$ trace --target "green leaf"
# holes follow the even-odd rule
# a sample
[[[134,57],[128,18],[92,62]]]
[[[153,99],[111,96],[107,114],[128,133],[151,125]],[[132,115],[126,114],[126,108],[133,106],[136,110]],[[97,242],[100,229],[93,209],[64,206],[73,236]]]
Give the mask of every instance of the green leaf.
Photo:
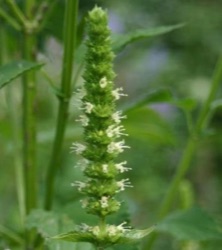
[[[112,37],[113,43],[112,41],[113,46],[113,50],[118,52],[122,50],[129,44],[134,42],[145,38],[149,38],[167,33],[184,26],[184,24],[176,24],[178,25],[164,26],[154,28],[142,29],[136,30],[132,32],[126,34],[118,35],[116,34],[112,36]]]
[[[130,137],[142,140],[149,141],[160,144],[174,144],[175,140],[174,134],[169,125],[161,116],[161,115],[154,110],[147,107],[139,107],[141,108],[134,109],[126,113],[127,115],[127,119],[122,121],[125,127],[128,134],[130,134]]]
[[[146,105],[152,103],[165,103],[169,102],[173,100],[173,96],[169,89],[160,89],[147,94],[147,93],[139,98],[133,102],[125,105],[126,106],[121,107],[121,109],[125,111],[129,111]]]
[[[17,61],[4,65],[0,67],[0,88],[4,87],[7,84],[24,73],[34,69],[40,68],[43,64],[41,63],[37,63],[21,60],[22,61]]]
[[[49,249],[49,250],[60,249],[73,250],[75,246],[75,244],[66,242],[53,241],[50,237],[57,234],[71,230],[74,228],[74,224],[67,216],[54,213],[55,212],[40,210],[42,209],[38,209],[34,210],[28,215],[26,223],[26,228],[31,229],[35,228],[40,235],[45,239],[45,243]]]
[[[73,242],[93,242],[94,240],[94,238],[93,238],[91,233],[78,231],[69,231],[71,232],[60,234],[61,235],[57,235],[53,237],[52,238],[52,239],[68,241]]]
[[[199,241],[216,240],[222,240],[222,234],[221,225],[219,226],[215,219],[211,217],[208,213],[199,208],[196,207],[191,209],[174,213],[170,215],[157,225],[157,230],[162,232],[166,232],[171,234],[179,240],[195,240]]]
[[[127,104],[121,108],[125,111],[127,111],[132,110],[137,108],[140,107],[144,106],[148,104],[161,103],[167,103],[187,111],[191,111],[192,110],[196,107],[197,103],[194,99],[190,98],[180,99],[178,100],[174,97],[169,89],[160,89],[147,94],[146,94],[142,96],[138,99],[132,103]]]
[[[151,227],[147,229],[142,230],[138,230],[136,229],[130,230],[125,232],[124,236],[121,237],[118,242],[120,244],[126,244],[135,242],[142,239],[143,238],[149,235],[155,228],[154,226]]]

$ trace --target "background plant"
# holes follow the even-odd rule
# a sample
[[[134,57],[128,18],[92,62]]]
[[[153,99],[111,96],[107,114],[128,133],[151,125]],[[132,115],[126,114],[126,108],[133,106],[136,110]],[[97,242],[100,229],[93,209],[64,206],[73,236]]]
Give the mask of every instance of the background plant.
[[[130,98],[119,104],[129,116],[125,124],[127,131],[131,136],[127,143],[135,150],[133,154],[127,153],[122,157],[127,159],[131,167],[138,166],[130,175],[135,189],[127,191],[124,197],[127,203],[120,216],[128,220],[128,212],[132,215],[134,226],[142,228],[157,222],[157,212],[176,167],[180,161],[183,150],[186,146],[188,136],[195,126],[196,118],[208,95],[213,72],[220,50],[221,33],[219,29],[221,21],[220,3],[191,1],[184,3],[177,1],[141,1],[134,4],[124,1],[100,2],[101,6],[108,7],[110,14],[110,26],[118,32],[128,31],[128,35],[114,36],[114,49],[119,52],[115,62],[118,77],[117,82],[124,86]],[[7,69],[3,68],[1,72],[12,72],[1,80],[1,96],[1,157],[2,161],[1,182],[2,206],[1,246],[21,249],[23,244],[24,222],[27,206],[42,208],[49,200],[43,201],[45,194],[46,173],[50,152],[49,148],[52,144],[55,125],[55,120],[60,121],[57,117],[57,100],[52,93],[56,94],[61,103],[68,100],[59,86],[61,57],[59,52],[62,39],[66,37],[68,28],[74,25],[62,27],[65,6],[69,2],[57,1],[49,4],[47,9],[41,2],[27,1],[16,1],[17,6],[21,9],[23,16],[13,5],[13,1],[1,1],[1,66],[20,58],[30,60],[31,53],[24,39],[24,28],[31,30],[32,36],[27,43],[37,48],[35,55],[44,59],[48,63],[39,71],[35,71],[37,94],[35,98],[36,110],[34,114],[38,130],[37,145],[34,138],[32,144],[37,146],[37,174],[32,176],[38,180],[29,183],[39,183],[36,195],[38,201],[24,206],[23,197],[21,162],[21,136],[20,132],[21,116],[20,110],[21,100],[19,79],[6,86],[5,84],[23,72],[41,65],[23,65],[22,69],[15,64]],[[176,209],[189,208],[196,204],[202,206],[206,211],[220,215],[220,164],[221,160],[220,115],[220,99],[210,105],[207,113],[211,119],[208,127],[203,126],[195,152],[186,180],[179,181],[179,196],[174,195],[172,212]],[[72,168],[73,160],[67,151],[71,142],[79,137],[80,129],[77,125],[73,126],[73,122],[78,114],[75,107],[71,105],[71,113],[75,114],[68,121],[65,139],[61,153],[61,164],[56,164],[57,172],[55,183],[54,213],[39,210],[31,213],[28,222],[30,228],[37,227],[39,232],[45,236],[65,232],[74,226],[67,216],[72,217],[77,224],[84,220],[92,220],[78,209],[79,196],[66,184],[73,181],[73,173],[78,179],[80,172]],[[181,248],[219,249],[221,243],[220,232],[216,231],[217,224],[211,217],[196,209],[190,209],[170,217],[161,223],[158,230],[170,232],[174,237],[163,235],[154,244],[152,249],[176,249]],[[81,44],[84,27],[84,22],[80,20],[74,48],[76,51],[73,81],[78,85],[82,84],[79,74],[82,69],[82,57],[84,48]],[[169,25],[187,22],[185,27],[155,39],[137,40],[141,38],[148,37],[166,32],[175,27],[167,27],[147,30],[147,26]],[[94,1],[88,2],[81,1],[79,8],[79,18],[94,5]],[[183,228],[187,220],[197,218],[197,223],[190,223],[188,232]],[[12,166],[16,166],[17,189],[12,180],[15,172]],[[22,56],[21,52],[24,45],[29,53]],[[18,209],[15,190],[18,191],[20,205]],[[85,249],[90,246],[76,244],[76,248]],[[208,230],[193,227],[203,222],[202,227]],[[30,72],[28,78],[34,78],[34,71]],[[218,66],[215,76],[220,76],[220,71]],[[219,86],[216,93],[220,97],[221,90]],[[54,248],[56,243],[49,243],[49,247]],[[36,29],[36,21],[40,22],[40,27]],[[193,230],[198,231],[200,235],[194,235]],[[174,221],[177,226],[174,234]],[[120,220],[113,217],[113,222]],[[144,250],[149,247],[144,243]],[[53,222],[53,226],[45,226]],[[199,218],[197,214],[207,219]],[[133,41],[138,43],[129,45]],[[62,246],[68,249],[69,245]]]

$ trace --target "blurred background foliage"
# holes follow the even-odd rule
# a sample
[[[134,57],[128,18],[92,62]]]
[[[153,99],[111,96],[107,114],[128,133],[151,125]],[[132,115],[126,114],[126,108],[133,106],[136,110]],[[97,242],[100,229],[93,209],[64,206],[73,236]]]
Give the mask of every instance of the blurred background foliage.
[[[214,67],[221,51],[222,37],[222,17],[221,13],[222,2],[215,0],[165,0],[143,0],[131,1],[127,0],[97,1],[81,0],[79,20],[84,27],[83,19],[87,12],[96,4],[108,9],[110,20],[110,26],[114,33],[120,33],[130,32],[138,29],[185,23],[185,26],[169,33],[149,39],[144,39],[129,45],[115,58],[116,84],[123,87],[128,96],[118,104],[120,108],[130,107],[134,103],[145,95],[160,90],[169,91],[177,101],[189,98],[196,101],[191,105],[160,101],[148,102],[147,105],[126,111],[128,118],[124,123],[129,134],[126,142],[132,147],[120,158],[127,159],[129,167],[134,168],[129,174],[134,187],[126,191],[120,198],[126,201],[119,216],[125,218],[130,216],[135,227],[143,228],[156,223],[156,212],[165,194],[179,161],[188,137],[189,132],[186,117],[187,112],[191,112],[191,117],[195,119],[201,105],[204,101],[210,87]],[[50,14],[45,28],[39,37],[39,46],[38,57],[47,63],[38,75],[38,91],[36,111],[38,126],[38,146],[39,196],[41,202],[44,190],[44,182],[54,131],[55,118],[57,107],[57,101],[53,91],[48,82],[48,78],[58,86],[61,69],[62,45],[64,1],[60,0],[56,2]],[[222,208],[222,172],[221,168],[222,160],[222,108],[218,108],[214,113],[208,129],[207,136],[203,136],[192,163],[192,167],[179,189],[174,205],[175,209],[191,207],[195,204],[214,214],[220,219]],[[15,129],[19,130],[21,125],[21,92],[19,80],[0,91],[0,147],[1,171],[0,178],[1,208],[0,219],[1,223],[13,228],[19,227],[20,223],[19,219],[16,194],[14,165],[18,159],[14,157],[15,147],[20,151],[21,146],[14,143],[15,137],[14,133]],[[67,129],[63,155],[63,163],[57,176],[55,210],[68,215],[77,223],[84,221],[94,221],[92,217],[85,214],[80,207],[79,201],[80,195],[70,187],[70,183],[81,178],[80,169],[74,167],[77,160],[69,151],[70,143],[76,140],[81,140],[81,129],[75,121],[78,114],[74,96],[70,108],[70,117]],[[19,49],[20,35],[14,31],[2,19],[0,29],[0,59],[1,65],[21,57]],[[159,239],[154,249],[198,249],[195,243],[190,242],[189,248],[180,241],[176,242],[167,234]],[[212,244],[205,242],[200,249],[219,249],[222,243],[214,240]],[[74,71],[81,66],[82,51],[80,45]],[[82,80],[79,76],[78,85],[82,85]],[[122,218],[111,218],[120,222]],[[218,96],[222,95],[219,89]]]

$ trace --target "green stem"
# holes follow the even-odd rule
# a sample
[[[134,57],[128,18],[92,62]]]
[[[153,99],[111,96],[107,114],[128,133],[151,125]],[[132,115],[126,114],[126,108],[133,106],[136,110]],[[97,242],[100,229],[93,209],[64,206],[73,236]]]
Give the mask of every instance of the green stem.
[[[175,196],[179,188],[179,184],[184,177],[188,171],[191,164],[190,164],[194,154],[197,148],[200,136],[202,131],[206,125],[206,121],[211,107],[211,104],[214,99],[219,86],[222,80],[222,57],[216,66],[211,87],[208,97],[206,101],[201,110],[195,126],[189,138],[181,159],[172,182],[171,183],[168,191],[166,196],[161,205],[158,215],[158,220],[164,218],[168,213],[170,209],[173,202]],[[158,236],[158,232],[154,232],[151,236],[144,248],[144,250],[150,250]]]
[[[0,16],[7,21],[8,24],[12,26],[15,30],[20,31],[21,29],[21,27],[17,21],[9,15],[8,14],[8,13],[4,11],[4,10],[0,8]]]
[[[25,26],[25,25],[27,21],[25,16],[20,9],[14,0],[7,0],[7,2],[12,11],[14,15],[21,24]]]
[[[47,170],[46,183],[46,192],[44,205],[47,210],[50,210],[52,206],[54,193],[54,184],[56,172],[60,165],[61,152],[68,115],[68,110],[71,93],[71,84],[73,65],[74,53],[76,38],[77,30],[77,18],[78,4],[78,0],[67,0],[64,25],[65,29],[64,38],[64,49],[63,64],[61,84],[61,92],[62,96],[60,100],[57,121],[56,131],[54,141],[50,162]]]

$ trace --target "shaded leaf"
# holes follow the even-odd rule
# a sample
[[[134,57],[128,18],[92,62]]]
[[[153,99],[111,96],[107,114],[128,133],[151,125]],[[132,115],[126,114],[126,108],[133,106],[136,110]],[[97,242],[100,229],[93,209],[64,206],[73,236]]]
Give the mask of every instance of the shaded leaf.
[[[18,77],[24,73],[34,69],[40,68],[40,67],[44,65],[41,63],[37,63],[21,60],[22,61],[18,61],[7,64],[0,67],[0,88],[4,87],[5,85],[9,83],[14,79]]]
[[[125,127],[127,132],[130,136],[135,138],[147,141],[147,140],[151,141],[155,143],[164,144],[172,144],[175,142],[175,138],[173,132],[170,127],[168,123],[162,118],[160,114],[153,110],[147,107],[139,107],[141,108],[134,109],[126,113],[127,115],[127,119],[123,121],[123,123]]]
[[[150,104],[157,103],[167,103],[175,106],[179,108],[183,109],[187,111],[191,111],[192,110],[196,107],[197,103],[194,99],[191,98],[179,99],[178,100],[174,97],[169,89],[162,89],[146,94],[142,96],[138,99],[132,103],[127,104],[121,108],[126,111],[127,111]]]
[[[154,28],[142,29],[136,30],[132,32],[125,34],[118,35],[116,34],[112,36],[112,37],[113,43],[112,41],[113,46],[113,50],[118,52],[122,50],[129,44],[134,42],[145,38],[149,38],[167,33],[176,29],[180,28],[184,26],[184,24],[176,24],[178,25],[164,26]]]
[[[222,231],[217,222],[206,212],[199,208],[196,207],[191,209],[174,213],[170,215],[157,225],[157,230],[164,232],[170,233],[176,238],[180,240],[195,240],[199,241],[212,240],[222,240]]]

